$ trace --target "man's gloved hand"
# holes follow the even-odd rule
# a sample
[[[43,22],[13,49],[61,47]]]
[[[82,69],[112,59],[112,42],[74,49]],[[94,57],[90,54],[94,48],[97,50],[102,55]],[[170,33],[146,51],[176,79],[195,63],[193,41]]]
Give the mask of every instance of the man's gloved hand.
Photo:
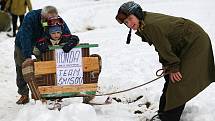
[[[72,35],[68,42],[62,47],[63,51],[66,53],[67,53],[79,43],[79,39],[78,36],[74,35]]]
[[[25,60],[22,64],[22,72],[24,80],[28,83],[31,79],[32,81],[32,77],[34,77],[34,71],[33,67],[34,65],[34,61],[30,58],[29,58],[25,59]]]
[[[48,45],[47,39],[45,38],[41,38],[37,40],[36,42],[36,46],[42,54],[43,53],[44,53],[49,50]]]
[[[25,59],[25,60],[22,64],[22,68],[24,68],[28,66],[33,66],[33,62],[35,62],[30,58],[29,58]]]

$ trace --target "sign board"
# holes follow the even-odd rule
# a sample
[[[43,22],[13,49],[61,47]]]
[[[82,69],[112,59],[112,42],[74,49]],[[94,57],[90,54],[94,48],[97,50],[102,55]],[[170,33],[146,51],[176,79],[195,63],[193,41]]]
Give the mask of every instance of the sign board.
[[[82,60],[82,53],[81,48],[73,48],[70,52],[66,53],[64,53],[62,49],[57,49],[55,50],[56,64],[56,74],[57,84],[58,86],[65,85],[78,85],[83,84],[83,77]]]

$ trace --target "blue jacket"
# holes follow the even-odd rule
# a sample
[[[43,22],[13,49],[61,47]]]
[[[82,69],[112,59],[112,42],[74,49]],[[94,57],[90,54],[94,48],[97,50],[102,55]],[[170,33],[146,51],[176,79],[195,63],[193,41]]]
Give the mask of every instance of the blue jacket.
[[[24,58],[31,58],[32,53],[33,49],[33,46],[35,46],[36,40],[36,39],[41,37],[48,36],[48,33],[47,33],[42,25],[41,20],[41,9],[37,9],[39,10],[35,10],[28,12],[24,19],[22,24],[16,36],[15,43],[15,45],[21,49],[22,53]],[[71,34],[69,29],[65,22],[64,21],[63,30],[63,34]]]

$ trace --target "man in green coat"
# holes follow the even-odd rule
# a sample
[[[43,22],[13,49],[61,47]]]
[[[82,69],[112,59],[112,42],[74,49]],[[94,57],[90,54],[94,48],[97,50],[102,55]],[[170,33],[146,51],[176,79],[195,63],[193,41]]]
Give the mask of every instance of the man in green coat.
[[[210,39],[207,33],[197,24],[187,19],[179,17],[175,17],[167,15],[162,14],[143,11],[140,5],[132,1],[131,2],[127,2],[121,5],[116,16],[116,20],[121,24],[123,23],[130,29],[129,36],[131,33],[131,29],[136,30],[136,34],[141,37],[143,42],[147,42],[150,46],[154,44],[155,50],[158,52],[160,64],[161,62],[165,71],[165,77],[166,83],[164,84],[163,93],[160,99],[159,110],[159,118],[163,121],[179,121],[184,108],[187,101],[191,99],[199,93],[215,80],[215,71],[214,58]],[[130,43],[130,37],[128,36],[127,44]]]

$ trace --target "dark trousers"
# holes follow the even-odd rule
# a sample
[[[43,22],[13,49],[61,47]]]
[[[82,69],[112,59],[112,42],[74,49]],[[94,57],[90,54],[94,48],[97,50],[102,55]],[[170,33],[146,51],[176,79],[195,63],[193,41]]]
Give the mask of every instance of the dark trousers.
[[[2,12],[5,8],[6,2],[5,0],[0,0],[0,5]]]
[[[29,89],[26,82],[23,77],[22,70],[22,63],[24,62],[24,58],[23,57],[20,49],[16,46],[15,45],[14,57],[16,68],[16,82],[18,89],[18,93],[21,95],[28,95],[29,93]]]
[[[19,15],[21,16],[15,15],[11,13],[12,19],[13,33],[13,35],[16,35],[17,24],[18,16],[20,21],[20,27],[22,23],[24,18],[24,15]]]
[[[166,102],[166,93],[168,86],[169,80],[170,82],[169,77],[169,75],[167,75],[164,77],[166,81],[164,85],[163,92],[163,93],[160,98],[159,111],[158,110],[159,116],[159,117],[161,120],[162,121],[179,121],[182,113],[184,109],[185,105],[185,104],[182,105],[173,109],[166,111],[164,111],[165,106]]]

